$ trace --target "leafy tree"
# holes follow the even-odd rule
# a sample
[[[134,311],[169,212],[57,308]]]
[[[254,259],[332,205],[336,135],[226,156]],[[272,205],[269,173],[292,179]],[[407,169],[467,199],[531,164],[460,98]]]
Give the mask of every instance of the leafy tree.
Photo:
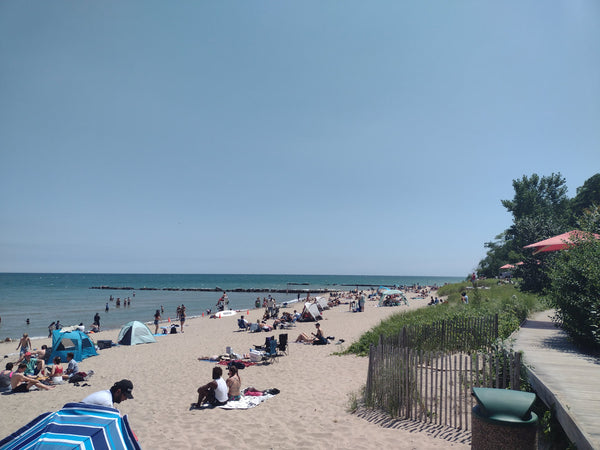
[[[600,206],[600,173],[598,173],[586,180],[582,186],[577,188],[577,195],[572,199],[571,206],[574,217],[580,217],[585,211],[593,206]]]
[[[531,175],[531,177],[524,176],[519,180],[513,180],[513,186],[515,193],[513,200],[501,200],[502,204],[507,210],[513,214],[513,219],[515,222],[527,217],[549,217],[559,221],[565,220],[569,215],[569,200],[566,195],[567,193],[566,180],[559,174],[553,174],[549,176],[540,177],[536,174]]]
[[[488,250],[485,258],[479,263],[478,271],[487,277],[498,275],[499,267],[509,262],[521,261],[531,256],[531,252],[523,249],[524,246],[566,231],[569,215],[569,200],[566,195],[567,191],[564,178],[559,174],[540,177],[537,173],[528,177],[524,175],[521,179],[513,179],[514,196],[512,200],[502,200],[502,205],[513,214],[513,224],[493,242],[484,243]],[[541,272],[545,266],[536,265],[521,269],[521,275],[526,277],[533,276],[532,283],[526,283],[527,289],[537,293],[543,286],[543,282],[546,278]]]
[[[509,261],[508,254],[508,249],[505,245],[505,238],[504,240],[505,233],[496,236],[494,241],[486,242],[483,246],[488,249],[485,258],[480,261],[477,270],[478,275],[490,278],[495,277],[498,273],[500,267]]]
[[[543,293],[550,285],[550,277],[548,273],[549,264],[550,264],[553,258],[553,252],[549,253],[541,253],[537,255],[526,256],[523,260],[524,264],[517,267],[514,273],[515,277],[522,279],[518,288],[523,292],[538,293]]]

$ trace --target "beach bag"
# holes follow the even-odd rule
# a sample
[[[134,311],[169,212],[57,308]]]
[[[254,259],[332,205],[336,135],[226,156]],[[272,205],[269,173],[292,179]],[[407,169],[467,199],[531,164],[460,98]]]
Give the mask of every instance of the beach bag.
[[[68,382],[71,383],[75,383],[85,381],[85,377],[88,375],[84,372],[78,372],[69,378]]]
[[[227,365],[228,369],[230,366],[234,366],[238,369],[245,369],[246,366],[245,365],[242,361],[232,361]]]

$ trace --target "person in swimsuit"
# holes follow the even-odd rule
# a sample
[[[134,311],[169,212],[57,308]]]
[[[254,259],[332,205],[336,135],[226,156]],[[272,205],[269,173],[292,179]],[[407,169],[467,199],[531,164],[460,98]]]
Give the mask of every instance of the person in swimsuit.
[[[154,315],[155,334],[158,334],[159,322],[161,318],[160,313],[161,312],[157,309]]]
[[[1,372],[0,373],[0,391],[2,391],[9,390],[11,385],[11,379],[14,373],[12,369],[13,367],[13,363],[10,362],[5,365],[6,369]]]
[[[63,368],[61,362],[61,358],[58,356],[53,359],[53,365],[52,370],[50,374],[50,378],[51,378],[53,384],[62,384],[63,382]]]
[[[12,392],[28,392],[32,386],[36,386],[38,389],[49,390],[54,388],[54,386],[48,386],[35,379],[24,374],[27,364],[21,363],[18,367],[17,371],[12,374],[11,381]]]
[[[31,342],[29,338],[27,333],[24,333],[22,338],[20,340],[18,345],[16,349],[19,350],[20,347],[20,356],[22,356],[31,349]]]
[[[295,342],[300,342],[309,343],[315,345],[320,345],[327,344],[327,339],[324,338],[323,333],[318,322],[315,325],[317,332],[315,333],[311,333],[313,337],[309,337],[306,333],[302,333],[299,335]]]
[[[225,381],[228,388],[228,401],[236,401],[240,400],[241,396],[241,391],[240,393],[241,385],[241,380],[239,376],[238,369],[235,365],[231,365],[228,370],[229,378]]]
[[[180,315],[179,315],[181,332],[182,334],[184,331],[183,329],[186,318],[186,308],[182,303],[180,310]]]

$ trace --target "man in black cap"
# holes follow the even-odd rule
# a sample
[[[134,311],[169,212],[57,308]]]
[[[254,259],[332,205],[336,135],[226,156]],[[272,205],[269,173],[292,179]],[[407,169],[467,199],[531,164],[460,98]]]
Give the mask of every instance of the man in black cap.
[[[120,403],[125,400],[134,398],[132,394],[133,384],[130,380],[124,379],[117,382],[108,390],[99,391],[92,394],[83,399],[82,403],[92,404],[114,408],[113,403]]]

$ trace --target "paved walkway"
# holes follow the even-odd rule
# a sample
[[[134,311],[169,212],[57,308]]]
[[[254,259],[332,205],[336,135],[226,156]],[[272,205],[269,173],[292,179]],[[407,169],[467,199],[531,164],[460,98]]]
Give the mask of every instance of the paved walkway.
[[[568,341],[564,332],[556,328],[550,318],[554,311],[545,311],[532,315],[516,335],[515,349],[523,351],[526,364],[529,370],[530,380],[539,397],[548,405],[555,404],[557,417],[569,437],[577,446],[579,450],[586,449],[600,450],[600,358],[594,357],[580,353]]]

